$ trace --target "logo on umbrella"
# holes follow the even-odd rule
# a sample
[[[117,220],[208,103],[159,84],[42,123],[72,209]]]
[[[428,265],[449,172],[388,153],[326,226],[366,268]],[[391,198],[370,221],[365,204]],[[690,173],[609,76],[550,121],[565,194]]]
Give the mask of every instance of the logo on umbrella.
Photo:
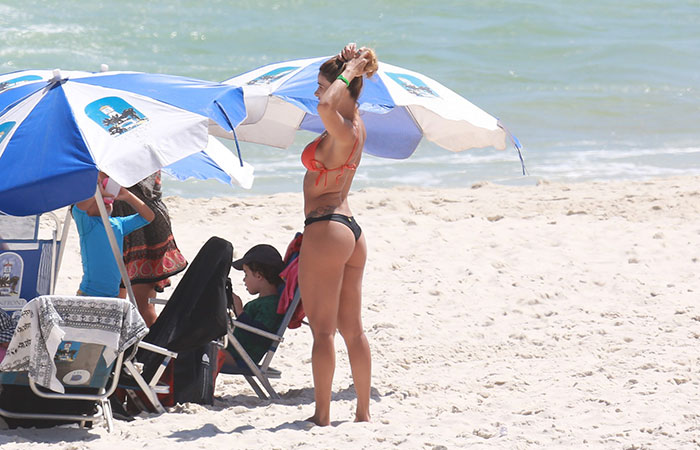
[[[7,122],[0,124],[0,143],[3,143],[2,142],[12,129],[16,123],[17,122],[10,121],[12,122]]]
[[[297,69],[299,67],[280,67],[264,74],[251,80],[246,84],[250,85],[265,85],[270,84]]]
[[[411,75],[399,73],[391,73],[387,72],[386,74],[407,91],[412,94],[420,97],[431,98],[437,98],[440,96],[436,93],[420,79]]]
[[[33,75],[28,75],[16,78],[4,82],[0,82],[0,92],[3,92],[5,90],[16,87],[21,84],[42,80],[41,76]]]
[[[111,135],[120,135],[140,125],[144,122],[148,121],[148,118],[120,97],[106,97],[92,102],[85,107],[85,114]]]

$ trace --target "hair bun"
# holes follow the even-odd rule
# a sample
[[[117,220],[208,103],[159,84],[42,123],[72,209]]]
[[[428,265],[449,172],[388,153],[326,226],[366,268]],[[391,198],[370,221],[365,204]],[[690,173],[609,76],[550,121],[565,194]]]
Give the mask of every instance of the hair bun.
[[[378,62],[375,51],[369,48],[364,49],[368,52],[369,60],[364,68],[365,72],[365,76],[369,78],[373,76],[377,72],[378,68]]]

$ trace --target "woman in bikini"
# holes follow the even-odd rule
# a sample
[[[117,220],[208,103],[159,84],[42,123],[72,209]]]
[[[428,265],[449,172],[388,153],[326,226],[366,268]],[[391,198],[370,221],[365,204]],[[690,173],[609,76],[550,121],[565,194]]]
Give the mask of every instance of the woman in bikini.
[[[351,42],[337,56],[326,61],[320,68],[315,96],[319,99],[318,112],[327,130],[303,150],[302,161],[307,170],[303,186],[304,196],[305,226],[299,259],[299,283],[305,312],[309,320],[313,336],[312,367],[314,384],[315,412],[309,420],[321,426],[330,425],[330,406],[335,360],[334,337],[338,329],[347,347],[357,399],[355,421],[369,421],[371,362],[369,345],[363,330],[361,315],[361,284],[367,253],[365,237],[352,215],[347,198],[357,168],[361,159],[366,133],[357,105],[363,82],[363,75],[370,76],[377,70],[377,60],[373,50],[358,48]]]

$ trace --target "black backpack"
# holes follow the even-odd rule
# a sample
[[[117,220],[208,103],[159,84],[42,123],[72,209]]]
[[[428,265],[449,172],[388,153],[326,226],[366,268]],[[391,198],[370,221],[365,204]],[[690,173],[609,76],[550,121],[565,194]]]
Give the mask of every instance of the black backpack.
[[[212,341],[193,350],[179,353],[178,357],[174,362],[174,380],[173,384],[174,400],[177,404],[189,402],[209,405],[213,405],[215,383],[218,372],[217,367],[219,346]]]

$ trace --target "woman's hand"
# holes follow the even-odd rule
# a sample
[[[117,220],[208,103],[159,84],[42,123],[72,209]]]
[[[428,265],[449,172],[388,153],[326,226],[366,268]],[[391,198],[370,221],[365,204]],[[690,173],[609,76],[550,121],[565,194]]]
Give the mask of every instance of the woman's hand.
[[[354,58],[358,54],[356,43],[348,43],[341,51],[338,56],[342,61],[347,62]]]
[[[113,198],[116,200],[121,200],[126,202],[140,215],[148,222],[152,222],[155,217],[154,211],[139,198],[124,187],[120,187],[119,193]]]
[[[105,176],[98,176],[98,187],[101,195],[105,204],[109,204],[113,203],[116,198],[114,194],[107,192],[105,185],[106,181],[105,180],[109,177]]]
[[[358,76],[362,76],[365,72],[365,68],[370,61],[371,57],[370,56],[369,50],[363,47],[358,50],[356,50],[354,56],[347,62],[345,70],[343,71],[343,75],[350,80]]]
[[[120,189],[114,200],[128,201],[133,194],[125,188],[124,187],[120,187]]]

